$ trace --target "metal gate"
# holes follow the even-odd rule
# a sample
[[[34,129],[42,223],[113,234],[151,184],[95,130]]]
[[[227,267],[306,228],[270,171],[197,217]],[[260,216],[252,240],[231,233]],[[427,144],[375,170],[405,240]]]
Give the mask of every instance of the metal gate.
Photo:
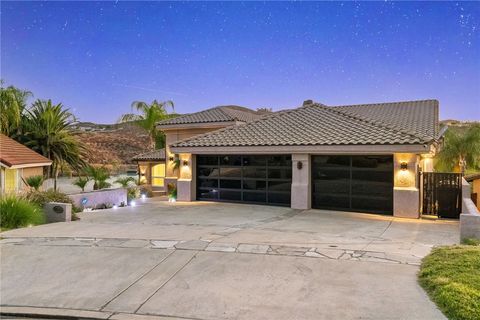
[[[462,175],[458,173],[449,173],[423,172],[423,214],[437,215],[437,216],[445,218],[453,218],[458,219],[462,209],[461,204],[461,197]]]

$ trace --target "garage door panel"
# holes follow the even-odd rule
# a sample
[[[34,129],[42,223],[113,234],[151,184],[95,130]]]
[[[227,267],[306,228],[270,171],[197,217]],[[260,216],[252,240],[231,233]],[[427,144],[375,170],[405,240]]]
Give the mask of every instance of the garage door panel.
[[[362,156],[340,156],[312,156],[312,207],[317,208],[326,208],[331,209],[376,212],[391,214],[393,205],[393,156],[368,155]]]
[[[291,156],[287,155],[272,156],[256,155],[249,155],[245,156],[235,155],[207,156],[197,155],[197,199],[202,200],[227,201],[261,203],[281,205],[289,205],[291,201],[291,181],[292,177]]]

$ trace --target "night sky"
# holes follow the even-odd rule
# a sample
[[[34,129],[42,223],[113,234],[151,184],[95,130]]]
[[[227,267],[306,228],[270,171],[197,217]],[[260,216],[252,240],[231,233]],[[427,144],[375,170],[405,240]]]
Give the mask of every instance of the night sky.
[[[480,120],[480,2],[474,2],[366,2],[276,3],[250,2],[203,3],[195,2],[1,2],[1,77],[5,82],[32,91],[36,98],[50,98],[71,108],[80,120],[101,123],[114,123],[122,113],[130,112],[131,101],[173,100],[179,113],[192,112],[223,104],[235,104],[253,108],[269,107],[275,110],[299,106],[303,100],[310,99],[329,105],[353,104],[435,98],[440,100],[441,119]]]

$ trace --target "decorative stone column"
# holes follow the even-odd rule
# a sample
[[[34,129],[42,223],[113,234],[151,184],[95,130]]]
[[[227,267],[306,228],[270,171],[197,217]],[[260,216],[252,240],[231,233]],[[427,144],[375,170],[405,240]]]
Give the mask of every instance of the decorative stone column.
[[[195,155],[187,154],[180,154],[179,157],[180,161],[180,165],[179,169],[180,173],[179,179],[177,181],[177,201],[192,201],[196,200],[196,159]]]
[[[418,178],[418,174],[419,156],[415,154],[399,153],[394,154],[394,196],[393,213],[395,217],[412,218],[419,218],[420,214],[420,196]]]
[[[311,209],[311,162],[309,154],[292,154],[292,176],[291,199],[291,208],[296,209]]]

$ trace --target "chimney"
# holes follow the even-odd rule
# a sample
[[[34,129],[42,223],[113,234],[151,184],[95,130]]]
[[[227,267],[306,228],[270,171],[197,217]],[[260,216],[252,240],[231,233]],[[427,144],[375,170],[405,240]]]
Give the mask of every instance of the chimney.
[[[313,100],[308,99],[310,100],[306,100],[303,102],[303,106],[305,106],[310,105],[314,103]]]

